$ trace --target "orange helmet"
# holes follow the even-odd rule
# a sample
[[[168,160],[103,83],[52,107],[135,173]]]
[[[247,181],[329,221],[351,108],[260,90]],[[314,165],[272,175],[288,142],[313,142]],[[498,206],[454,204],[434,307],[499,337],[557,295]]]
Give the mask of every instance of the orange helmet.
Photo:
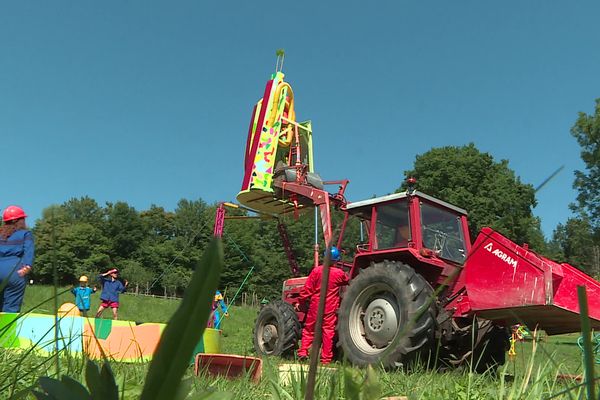
[[[27,217],[23,209],[17,206],[9,206],[4,210],[3,215],[3,221],[6,222],[19,219]]]

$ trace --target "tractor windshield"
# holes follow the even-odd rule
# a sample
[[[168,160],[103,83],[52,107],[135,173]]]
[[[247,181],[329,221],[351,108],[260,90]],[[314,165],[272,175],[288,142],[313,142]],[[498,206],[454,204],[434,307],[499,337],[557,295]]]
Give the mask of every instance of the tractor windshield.
[[[439,257],[462,264],[465,260],[466,251],[460,216],[448,210],[426,203],[421,203],[421,218],[422,228],[423,246],[434,251]]]
[[[410,239],[410,231],[408,205],[406,200],[400,202],[388,203],[377,206],[376,239],[374,246],[375,250],[403,247],[407,247]]]

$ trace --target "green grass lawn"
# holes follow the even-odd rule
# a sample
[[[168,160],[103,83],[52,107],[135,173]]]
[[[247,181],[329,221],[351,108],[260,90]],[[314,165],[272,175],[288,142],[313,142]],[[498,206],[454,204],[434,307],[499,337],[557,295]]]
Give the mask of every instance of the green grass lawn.
[[[557,379],[558,374],[581,374],[581,352],[575,344],[578,334],[542,338],[533,354],[532,342],[517,342],[517,356],[508,362],[499,375],[486,374],[482,375],[472,374],[466,369],[443,373],[433,371],[393,372],[377,371],[377,378],[383,393],[390,395],[407,395],[411,399],[512,399],[523,398],[532,399],[545,398],[574,383]],[[265,360],[263,381],[259,384],[252,384],[245,379],[233,381],[203,377],[193,380],[197,390],[207,389],[233,392],[236,399],[270,398],[273,390],[272,381],[277,382],[277,367],[287,360],[275,358]],[[257,310],[249,307],[231,307],[230,317],[225,319],[222,326],[223,334],[222,349],[224,353],[253,355],[252,332]],[[167,322],[179,304],[180,300],[122,294],[120,301],[119,319],[141,322]],[[0,390],[3,377],[12,376],[16,364],[31,363],[31,374],[19,383],[20,387],[34,382],[37,375],[52,374],[52,365],[36,367],[38,360],[20,360],[3,351],[0,355]],[[129,398],[134,398],[141,388],[147,365],[138,365],[114,363],[113,368],[120,384],[124,384]],[[31,286],[27,288],[23,310],[44,313],[52,313],[54,305],[52,300],[53,288],[44,286]],[[347,372],[342,372],[335,380],[324,382],[320,389],[323,393],[337,387]],[[75,362],[72,366],[64,363],[60,370],[72,376],[82,373]],[[59,298],[58,304],[73,302],[73,295],[64,292]],[[99,306],[99,292],[92,297],[92,312]],[[358,376],[357,381],[362,382],[364,371],[351,370],[351,374]],[[341,385],[333,398],[346,398]],[[293,393],[294,387],[280,389],[292,393],[290,398],[299,398]],[[10,398],[10,392],[0,392],[0,398]],[[555,398],[577,398],[578,391],[571,397],[565,394]],[[112,318],[108,309],[105,313],[106,318]],[[193,375],[191,367],[187,376]],[[280,398],[289,398],[282,394]]]

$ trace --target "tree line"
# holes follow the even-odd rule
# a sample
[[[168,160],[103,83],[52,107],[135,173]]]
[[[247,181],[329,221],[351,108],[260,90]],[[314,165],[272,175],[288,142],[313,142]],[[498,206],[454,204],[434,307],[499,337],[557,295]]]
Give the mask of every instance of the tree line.
[[[208,243],[212,238],[216,204],[208,204],[203,200],[181,199],[173,212],[156,205],[140,212],[125,202],[106,203],[103,207],[90,197],[70,198],[62,204],[49,206],[33,228],[36,240],[35,280],[45,283],[71,284],[82,274],[93,276],[110,267],[117,267],[136,292],[174,294],[182,292]],[[518,243],[528,243],[532,249],[559,262],[567,262],[598,278],[600,273],[600,98],[592,116],[581,112],[571,132],[581,146],[581,156],[586,166],[585,171],[575,171],[574,187],[578,190],[577,202],[570,206],[575,215],[557,226],[551,238],[547,241],[541,231],[539,218],[532,215],[536,202],[534,186],[522,182],[505,160],[496,161],[490,154],[479,151],[474,144],[436,148],[416,157],[413,168],[404,172],[405,177],[417,177],[419,190],[465,209],[469,212],[470,229],[472,241],[482,226],[489,226]],[[262,297],[275,297],[281,294],[281,282],[290,276],[287,259],[278,233],[276,220],[227,220],[224,237],[225,267],[221,279],[221,290],[227,290],[230,297],[245,280],[245,289]],[[313,263],[314,215],[309,212],[296,219],[290,216],[284,219],[301,271],[307,274]],[[348,228],[344,246],[351,250],[359,239],[359,226],[354,222]],[[338,226],[341,219],[340,212],[333,215],[334,226]],[[232,210],[229,214],[246,215],[244,210]],[[397,190],[406,190],[404,184]]]

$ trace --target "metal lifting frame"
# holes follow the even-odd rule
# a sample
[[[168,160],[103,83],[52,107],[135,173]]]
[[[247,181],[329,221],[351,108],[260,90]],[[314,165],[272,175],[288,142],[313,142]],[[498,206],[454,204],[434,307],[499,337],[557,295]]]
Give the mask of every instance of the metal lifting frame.
[[[288,261],[293,277],[297,277],[300,276],[300,272],[298,263],[293,251],[285,225],[278,219],[277,227],[279,232]]]
[[[321,218],[325,246],[328,247],[332,245],[333,235],[331,220],[331,212],[330,205],[332,204],[336,207],[342,207],[346,205],[344,194],[346,187],[349,182],[348,180],[342,180],[338,181],[327,181],[322,183],[326,185],[336,184],[340,185],[337,193],[332,195],[327,191],[315,188],[302,182],[276,182],[274,185],[280,187],[285,195],[286,191],[291,193],[290,199],[294,202],[295,207],[297,207],[297,196],[301,196],[310,199],[314,205],[318,208]],[[315,267],[318,263],[318,254],[319,252],[318,243],[315,243],[314,253],[315,263]]]

